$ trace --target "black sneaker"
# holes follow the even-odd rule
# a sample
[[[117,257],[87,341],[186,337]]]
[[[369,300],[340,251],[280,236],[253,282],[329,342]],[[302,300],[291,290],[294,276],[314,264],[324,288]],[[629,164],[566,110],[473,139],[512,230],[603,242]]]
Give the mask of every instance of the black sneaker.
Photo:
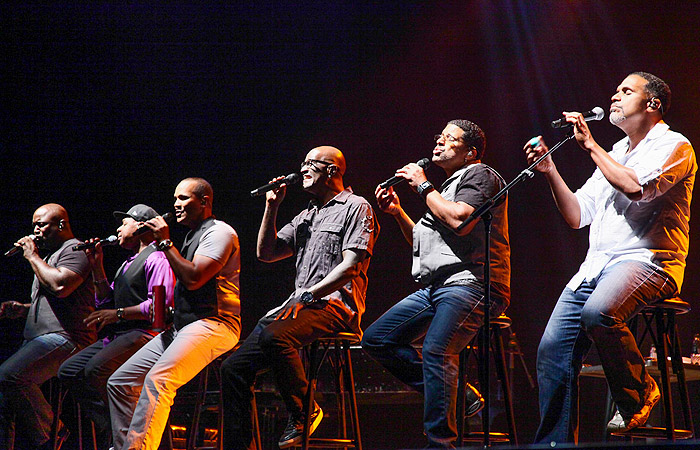
[[[290,416],[286,427],[279,441],[280,450],[286,448],[300,444],[303,438],[303,428],[305,424],[305,420],[303,416],[297,417]],[[323,418],[323,413],[318,404],[314,403],[314,410],[311,416],[309,437],[311,436]]]
[[[465,414],[467,417],[471,417],[476,414],[484,408],[485,401],[483,397],[475,387],[468,383],[465,383]]]

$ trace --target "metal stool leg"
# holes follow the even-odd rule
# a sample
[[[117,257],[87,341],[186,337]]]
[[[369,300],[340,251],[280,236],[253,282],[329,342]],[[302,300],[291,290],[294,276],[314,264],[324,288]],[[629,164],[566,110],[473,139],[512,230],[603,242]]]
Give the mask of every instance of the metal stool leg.
[[[362,450],[362,445],[359,422],[359,418],[356,395],[352,363],[351,358],[350,345],[349,341],[344,341],[343,346],[345,355],[345,359],[343,372],[345,376],[346,384],[346,390],[349,394],[350,398],[350,403],[352,423],[354,430],[354,434],[355,448],[358,450]]]
[[[671,392],[670,379],[668,371],[667,356],[669,352],[668,334],[664,320],[664,311],[658,308],[654,313],[656,321],[658,346],[656,346],[658,355],[657,362],[661,377],[661,389],[664,405],[666,428],[666,437],[670,440],[675,440],[675,427],[672,403]]]
[[[518,445],[517,435],[513,409],[511,391],[511,387],[509,382],[505,359],[505,355],[502,335],[500,327],[492,327],[492,343],[494,347],[493,356],[494,356],[497,375],[500,380],[505,399],[505,405],[509,431],[509,440],[511,444]]]
[[[302,444],[303,450],[308,450],[310,442],[309,442],[311,419],[311,412],[313,412],[315,398],[314,400],[319,366],[317,360],[318,356],[319,342],[315,341],[311,346],[309,354],[309,370],[307,396],[305,404],[305,421]]]

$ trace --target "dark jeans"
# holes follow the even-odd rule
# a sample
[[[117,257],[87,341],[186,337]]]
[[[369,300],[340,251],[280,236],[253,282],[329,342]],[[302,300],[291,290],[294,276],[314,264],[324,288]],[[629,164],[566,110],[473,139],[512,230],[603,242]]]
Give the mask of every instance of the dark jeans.
[[[460,286],[426,287],[408,296],[392,307],[365,331],[362,347],[396,377],[417,391],[424,394],[424,431],[432,444],[447,447],[453,446],[457,436],[456,419],[456,406],[459,354],[476,335],[483,320],[483,292],[480,286]],[[493,318],[501,314],[507,305],[503,301],[493,298],[490,314]],[[411,344],[424,337],[422,354]]]
[[[55,376],[61,363],[77,349],[76,345],[63,334],[50,333],[25,341],[18,351],[0,365],[0,448],[6,449],[11,448],[13,434],[17,444],[27,449],[36,449],[49,440],[53,416],[51,405],[44,396],[40,388],[43,383]],[[16,426],[16,432],[11,431]]]
[[[255,448],[252,430],[252,411],[251,404],[256,373],[269,368],[273,370],[276,384],[290,416],[300,417],[303,413],[303,401],[307,391],[308,383],[298,349],[310,344],[320,337],[347,330],[347,325],[338,317],[325,309],[315,309],[305,307],[299,311],[297,317],[274,321],[272,316],[263,317],[248,337],[234,354],[224,361],[221,367],[223,400],[224,404],[224,449],[238,449]]]
[[[86,417],[90,418],[95,425],[98,446],[100,450],[109,448],[111,444],[111,431],[107,392],[106,386],[108,378],[128,359],[139,349],[154,337],[144,330],[132,330],[117,336],[105,346],[102,339],[87,347],[65,361],[59,368],[58,376],[62,383],[69,389],[73,396],[80,405]]]
[[[536,442],[546,443],[576,442],[578,437],[578,377],[585,357],[594,341],[599,354],[612,396],[623,416],[636,413],[647,389],[647,377],[643,358],[627,325],[627,321],[639,312],[644,306],[672,295],[676,292],[676,286],[664,272],[646,263],[634,261],[623,261],[605,269],[596,280],[583,282],[575,291],[565,287],[552,313],[538,348],[537,368],[541,422],[536,436]]]

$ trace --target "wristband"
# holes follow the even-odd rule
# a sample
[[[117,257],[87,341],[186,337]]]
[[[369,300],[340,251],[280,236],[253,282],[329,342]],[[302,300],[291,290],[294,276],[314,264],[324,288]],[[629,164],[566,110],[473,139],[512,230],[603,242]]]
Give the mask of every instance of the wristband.
[[[119,321],[125,320],[124,319],[124,308],[117,308],[116,313],[116,315]]]
[[[417,192],[421,197],[426,198],[427,194],[435,189],[431,182],[426,180],[417,187]]]

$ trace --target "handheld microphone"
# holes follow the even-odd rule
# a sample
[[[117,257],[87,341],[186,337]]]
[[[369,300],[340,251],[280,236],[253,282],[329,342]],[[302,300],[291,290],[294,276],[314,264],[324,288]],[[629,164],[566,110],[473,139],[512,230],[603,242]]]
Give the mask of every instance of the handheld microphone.
[[[383,189],[393,186],[400,183],[406,179],[399,176],[393,176],[380,184],[379,186]],[[430,158],[424,158],[419,160],[416,164],[420,166],[423,170],[427,169],[430,164]]]
[[[95,247],[98,242],[103,246],[110,246],[118,244],[118,238],[114,235],[110,235],[110,236],[102,240],[95,241],[90,243],[84,243],[73,246],[72,250],[76,251],[83,250]]]
[[[253,198],[254,197],[262,195],[267,192],[277,188],[283,184],[290,185],[297,183],[302,179],[299,173],[292,173],[279,180],[272,182],[251,191],[250,194]]]
[[[591,110],[582,113],[585,121],[597,121],[603,119],[604,115],[604,110],[600,107],[595,107]],[[551,126],[556,129],[563,128],[567,128],[572,126],[572,124],[567,122],[564,118],[560,118],[551,122]]]
[[[6,257],[10,257],[22,251],[22,247],[20,246],[14,246],[9,250],[4,253],[5,258]],[[33,234],[29,236],[34,242],[37,238],[37,236]]]
[[[72,250],[76,251],[95,247],[95,245],[99,242],[104,246],[110,246],[118,244],[118,238],[114,235],[110,235],[110,236],[102,240],[96,242],[79,244],[72,247]],[[133,236],[137,237],[151,230],[146,225],[142,225],[134,231]],[[174,215],[169,212],[162,215],[162,217],[166,222],[170,222],[173,216]]]

